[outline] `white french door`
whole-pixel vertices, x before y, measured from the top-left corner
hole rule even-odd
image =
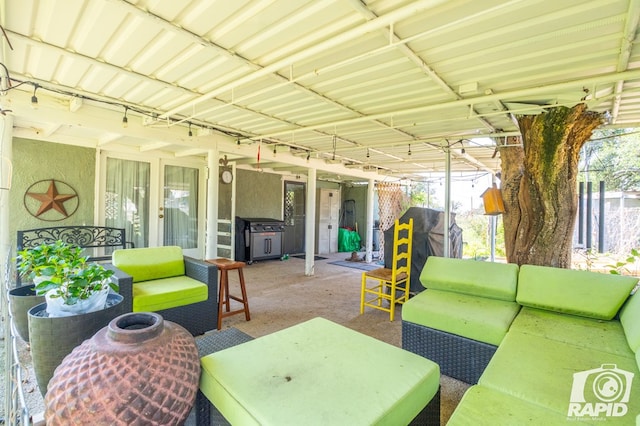
[[[157,158],[141,158],[120,154],[103,152],[101,156],[101,176],[99,220],[106,225],[125,228],[128,240],[138,247],[147,247],[173,245],[182,246],[184,254],[202,259],[204,251],[205,207],[205,165],[203,161],[183,159],[179,161]]]

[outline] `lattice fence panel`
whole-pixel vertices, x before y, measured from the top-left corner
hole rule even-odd
[[[403,207],[403,194],[401,185],[399,183],[379,182],[376,185],[378,195],[379,215],[380,224],[379,227],[379,259],[384,260],[384,231],[392,227],[395,221],[401,214]]]

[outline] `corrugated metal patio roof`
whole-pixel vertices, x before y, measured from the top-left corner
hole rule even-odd
[[[496,141],[519,132],[513,116],[586,101],[590,109],[605,113],[610,127],[636,127],[640,121],[640,52],[637,39],[640,10],[639,0],[234,0],[3,0],[0,11],[4,30],[2,60],[16,89],[6,91],[0,102],[14,117],[14,136],[136,153],[155,151],[174,157],[205,155],[213,146],[244,168],[257,168],[257,148],[261,147],[260,168],[303,174],[306,167],[318,168],[318,176],[339,175],[344,179],[403,177],[416,179],[444,169],[445,149],[451,148],[453,171],[499,171],[501,158],[495,149]],[[34,92],[38,98],[38,110],[30,107]],[[129,127],[121,126],[125,108]]]

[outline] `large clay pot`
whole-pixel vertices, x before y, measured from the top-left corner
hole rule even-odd
[[[44,302],[46,297],[36,295],[34,283],[14,288],[9,291],[9,302],[12,319],[17,335],[26,342],[29,342],[28,311],[33,307]]]
[[[199,383],[200,367],[198,352],[193,336],[184,328],[164,319],[157,313],[127,313],[116,318],[68,355],[56,370],[45,397],[45,417],[47,426],[77,424],[106,425],[128,425],[133,424],[156,425],[180,425],[184,423],[194,405]]]
[[[39,304],[28,311],[29,332],[30,340],[32,361],[37,383],[43,397],[47,390],[47,385],[55,370],[65,357],[77,346],[94,335],[99,330],[108,325],[110,321],[125,312],[122,295],[112,293],[107,296],[107,305],[104,309],[94,312],[64,317],[49,317],[46,313],[47,303]]]

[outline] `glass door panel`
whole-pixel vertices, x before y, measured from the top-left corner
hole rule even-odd
[[[104,202],[105,226],[125,228],[127,240],[133,243],[135,247],[148,247],[149,241],[150,183],[150,163],[116,158],[106,158],[106,185]]]
[[[198,226],[199,222],[198,203],[199,169],[170,165],[164,165],[164,197],[162,211],[160,217],[163,223],[163,245],[177,245],[186,250],[192,249],[197,250],[198,246]]]

